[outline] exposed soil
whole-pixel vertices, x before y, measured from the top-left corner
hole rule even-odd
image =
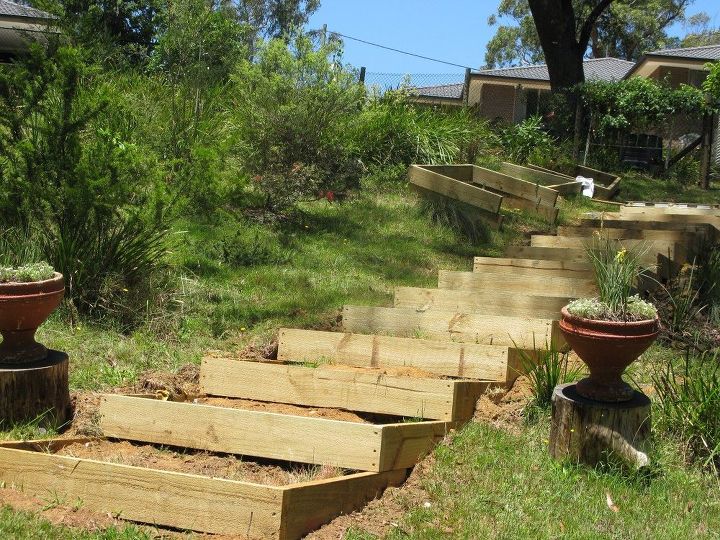
[[[151,445],[134,444],[129,442],[95,441],[88,445],[81,443],[72,444],[59,452],[61,454],[152,468],[275,485],[286,485],[290,483],[338,476],[343,472],[334,468],[305,466],[282,467],[276,462],[247,462],[233,457],[193,451],[160,449]],[[409,478],[400,488],[388,488],[380,498],[370,502],[363,510],[339,517],[307,537],[313,540],[342,539],[349,528],[366,531],[382,537],[401,525],[403,518],[410,510],[432,504],[421,482],[435,462],[432,454],[416,466]],[[188,365],[177,373],[147,372],[133,387],[112,390],[119,393],[156,394],[164,399],[202,403],[211,405],[359,422],[377,421],[381,419],[346,411],[234,399],[198,396],[198,366]],[[531,394],[527,377],[519,377],[509,390],[498,388],[489,391],[478,400],[473,421],[487,422],[513,432],[519,430],[523,410]],[[42,510],[45,503],[11,491],[6,503],[16,508],[38,512],[55,523],[91,530],[117,524],[112,516],[84,511],[80,515],[73,507],[60,505],[50,510]],[[62,437],[98,436],[97,414],[99,394],[83,392],[74,394],[73,399],[76,408],[74,424]],[[388,369],[359,368],[337,365],[322,365],[322,369],[350,370],[382,374],[438,378],[434,375],[412,368]],[[162,538],[177,538],[174,532],[156,531]],[[218,540],[242,538],[198,535],[197,537]],[[268,361],[263,352],[256,359]],[[5,490],[0,490],[0,497],[4,497]],[[450,443],[451,434],[444,444]]]
[[[274,464],[249,461],[231,456],[185,450],[175,450],[143,444],[136,444],[126,441],[93,440],[71,444],[59,450],[56,455],[67,456],[162,470],[195,474],[204,476],[279,486],[299,482],[337,477],[343,474],[342,470],[334,467],[297,465],[281,466]]]
[[[72,502],[45,500],[11,489],[0,489],[0,505],[8,505],[17,511],[21,511],[33,513],[55,525],[82,529],[92,531],[102,530],[114,526],[122,526],[122,522],[108,513],[93,512],[83,508],[79,504],[73,507]]]
[[[406,482],[400,487],[388,487],[381,497],[368,503],[362,510],[341,516],[307,536],[306,540],[338,540],[343,538],[350,528],[368,532],[382,538],[393,529],[400,527],[403,517],[411,510],[431,504],[427,493],[422,485],[422,480],[434,464],[434,456],[431,454],[416,465]]]
[[[333,409],[313,407],[305,407],[287,404],[263,402],[241,399],[214,397],[198,397],[193,401],[202,404],[230,408],[287,414],[300,416],[322,418],[360,423],[369,423],[369,420],[355,413],[338,409]]]

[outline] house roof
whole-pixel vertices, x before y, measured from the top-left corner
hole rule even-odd
[[[455,83],[457,84],[452,84],[418,87],[410,89],[410,93],[422,97],[435,98],[462,99],[464,84],[462,83]]]
[[[622,79],[632,67],[635,63],[615,58],[598,58],[584,60],[584,69],[586,80],[606,80],[606,81]],[[549,75],[546,63],[536,65],[484,70],[479,71],[475,73],[477,75],[504,78],[523,79],[537,81],[549,81]]]
[[[47,12],[6,0],[0,0],[0,16],[37,19],[51,19],[55,17]]]
[[[708,45],[706,46],[684,48],[666,49],[658,50],[646,53],[646,56],[661,56],[697,60],[716,61],[720,61],[720,45]]]

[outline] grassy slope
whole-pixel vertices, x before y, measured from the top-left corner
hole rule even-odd
[[[187,362],[197,362],[206,349],[236,349],[252,341],[266,343],[280,325],[329,327],[336,323],[338,310],[345,303],[390,304],[393,285],[435,286],[437,269],[470,269],[472,255],[499,255],[502,244],[520,239],[522,232],[540,231],[547,227],[536,221],[516,214],[510,217],[505,233],[493,233],[488,245],[473,247],[448,228],[433,225],[415,197],[404,193],[366,193],[345,204],[318,203],[307,207],[305,225],[282,241],[289,246],[290,258],[286,264],[232,267],[208,258],[204,248],[244,227],[232,219],[217,225],[188,224],[173,258],[179,292],[168,305],[178,306],[162,318],[149,314],[147,324],[129,335],[88,325],[69,329],[59,315],[45,325],[39,337],[53,347],[69,351],[72,359],[71,385],[75,389],[102,389],[132,382],[143,369],[173,369]],[[562,535],[563,527],[577,537],[620,536],[645,537],[645,527],[655,527],[659,537],[675,537],[682,531],[718,530],[718,522],[700,515],[705,505],[720,506],[718,488],[707,485],[707,480],[675,463],[661,476],[648,484],[551,463],[544,453],[544,426],[524,430],[520,438],[477,424],[465,428],[451,446],[438,449],[438,464],[428,481],[434,506],[410,514],[403,526],[413,537],[442,538],[442,531],[433,531],[436,524],[452,530],[455,537],[548,537]],[[144,538],[143,533],[129,527],[125,532],[76,534],[38,521],[30,515],[3,510],[0,515],[0,536],[17,538]],[[566,206],[560,217],[568,223],[580,212],[599,207],[582,200]],[[604,490],[610,490],[621,510],[617,515],[607,510],[604,502]],[[677,534],[659,535],[659,522],[670,522]],[[696,505],[692,513],[684,513],[688,499]],[[634,190],[649,190],[642,182]],[[667,190],[655,198],[669,198]],[[600,528],[589,528],[597,520]]]
[[[616,471],[602,472],[552,461],[547,452],[548,422],[525,428],[518,437],[484,424],[470,424],[451,443],[437,448],[435,466],[425,481],[432,505],[412,511],[388,538],[438,539],[450,537],[463,538],[602,538],[625,539],[648,538],[716,538],[720,527],[720,493],[716,483],[696,472],[685,469],[674,457],[662,454],[667,449],[660,449],[654,457],[664,464],[654,477],[629,476]],[[607,506],[607,493],[618,508],[616,513]],[[370,537],[358,532],[348,536],[356,540]]]

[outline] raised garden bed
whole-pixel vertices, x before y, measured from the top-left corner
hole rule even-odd
[[[362,368],[328,364],[315,367],[309,365],[245,361],[207,355],[202,362],[200,387],[203,394],[316,407],[337,408],[345,410],[407,417],[453,421],[469,420],[473,415],[475,403],[488,386],[489,382],[479,381],[443,379],[437,375],[415,369]]]
[[[429,186],[441,181],[446,183],[448,178],[470,186],[478,187],[490,193],[501,196],[500,207],[521,209],[536,213],[552,223],[556,220],[558,212],[556,205],[559,192],[543,185],[526,181],[506,174],[470,164],[459,165],[412,165],[409,174],[411,183],[415,182],[414,178],[421,176]]]
[[[294,540],[301,537],[341,514],[354,511],[381,494],[386,487],[401,485],[408,473],[404,469],[378,473],[351,473],[325,468],[308,469],[289,464],[266,464],[243,461],[230,457],[169,450],[94,439],[56,440],[37,442],[0,442],[0,480],[6,485],[40,496],[54,495],[96,511],[107,512],[124,519],[154,525],[217,534],[236,535],[252,539]]]
[[[434,448],[435,444],[445,436],[453,424],[441,421],[397,422],[370,423],[370,421],[352,421],[313,417],[311,410],[307,410],[306,416],[251,410],[241,402],[235,406],[228,400],[224,400],[221,406],[191,402],[173,402],[147,397],[112,395],[103,395],[99,411],[101,431],[105,436],[217,452],[378,472],[411,467]]]
[[[620,189],[621,177],[605,172],[581,165],[575,165],[571,174],[565,174],[554,170],[531,164],[527,164],[527,168],[533,169],[545,173],[549,173],[561,178],[569,179],[574,181],[577,176],[582,176],[588,178],[593,178],[595,189],[593,197],[600,200],[612,200]]]
[[[560,348],[564,343],[557,326],[557,320],[501,316],[491,316],[482,314],[440,310],[419,311],[413,308],[394,308],[363,306],[345,306],[343,310],[343,329],[349,332],[369,333],[384,332],[407,336],[422,334],[433,339],[443,339],[487,345],[496,345],[527,350],[532,350],[543,344],[555,342]]]
[[[507,346],[489,345],[395,336],[321,331],[283,328],[279,333],[278,359],[288,361],[305,361],[312,362],[322,359],[343,365],[389,368],[411,368],[442,376],[468,378],[500,382],[514,381],[517,376],[517,367],[514,351]]]
[[[427,199],[436,204],[443,205],[448,200],[452,200],[456,210],[464,220],[472,224],[481,223],[489,225],[494,228],[500,227],[503,220],[500,210],[503,196],[472,184],[472,179],[466,180],[461,172],[459,178],[454,166],[411,165],[408,171],[408,180],[411,188]]]

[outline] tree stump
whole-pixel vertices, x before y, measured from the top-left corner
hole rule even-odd
[[[58,427],[69,419],[71,411],[68,376],[68,356],[62,352],[49,350],[46,359],[27,365],[0,365],[0,428],[7,429],[11,424],[27,422],[39,419],[42,424]]]
[[[552,398],[552,421],[549,444],[549,452],[554,459],[569,459],[595,466],[598,462],[614,458],[618,458],[628,465],[638,468],[648,464],[647,447],[650,438],[651,418],[651,409],[649,397],[636,390],[631,401],[612,403],[600,402],[584,398],[577,393],[575,383],[556,386]]]

